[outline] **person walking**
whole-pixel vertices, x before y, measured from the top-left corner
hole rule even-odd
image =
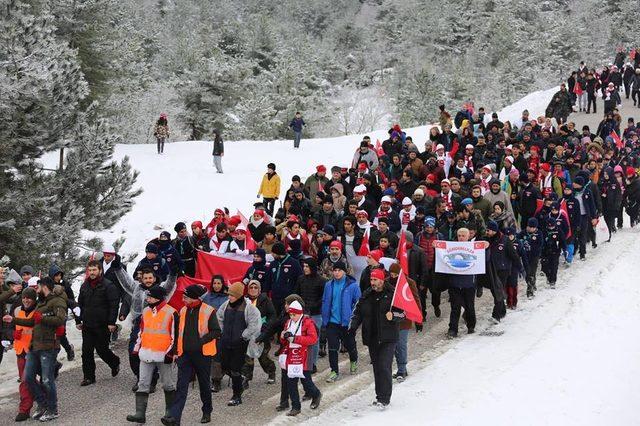
[[[213,164],[216,169],[216,173],[223,174],[222,162],[222,158],[224,155],[224,143],[222,138],[218,129],[214,129],[213,132],[214,137],[213,146],[213,153],[212,151],[213,159]]]
[[[354,335],[348,332],[349,321],[358,300],[361,296],[360,286],[354,278],[347,275],[347,267],[344,262],[338,261],[333,266],[333,278],[326,283],[323,294],[322,311],[322,326],[326,328],[329,353],[329,360],[331,371],[326,380],[329,384],[339,380],[338,354],[342,342],[349,353],[351,375],[357,373],[357,366],[358,354]]]
[[[67,302],[63,291],[60,295],[54,294],[54,281],[48,276],[38,281],[37,290],[39,301],[30,317],[4,315],[3,322],[8,323],[13,322],[23,333],[27,334],[25,327],[33,327],[30,344],[26,357],[26,361],[22,378],[26,382],[30,392],[37,403],[37,407],[31,418],[42,422],[52,420],[58,417],[58,403],[55,376],[57,362],[56,358],[60,348],[60,339],[57,330],[66,323]],[[40,375],[40,380],[35,378]]]
[[[157,369],[162,382],[165,398],[165,416],[169,416],[169,410],[175,397],[176,381],[176,367],[175,363],[177,348],[177,342],[179,319],[177,311],[165,302],[167,294],[164,288],[156,285],[148,289],[146,293],[146,301],[148,306],[143,311],[136,343],[133,352],[140,358],[138,387],[135,396],[135,414],[126,416],[128,422],[146,423],[146,410],[153,377]]]
[[[212,395],[210,382],[212,357],[217,353],[216,340],[220,337],[221,332],[214,308],[201,301],[207,290],[202,286],[194,284],[185,288],[183,294],[183,301],[185,305],[180,311],[178,332],[177,355],[178,376],[175,397],[165,416],[160,419],[165,426],[172,426],[179,425],[187,397],[189,384],[194,374],[197,378],[202,406],[202,415],[200,423],[207,423],[211,422],[212,402]]]
[[[273,215],[275,203],[279,196],[280,190],[280,178],[276,171],[276,165],[272,163],[267,164],[267,173],[263,176],[257,197],[263,196],[263,202],[266,211],[269,216]]]
[[[22,379],[24,375],[27,354],[30,349],[33,333],[33,326],[17,325],[16,323],[14,334],[14,352],[15,350],[19,378]],[[19,319],[32,319],[35,312],[37,296],[36,291],[31,288],[22,289],[21,305],[16,308],[13,313],[14,318]],[[34,399],[26,380],[20,380],[19,393],[20,400],[18,413],[15,418],[16,422],[24,421],[30,419],[30,411],[33,406]]]
[[[348,331],[349,336],[355,336],[356,331],[362,324],[362,340],[364,345],[368,347],[373,368],[376,398],[372,405],[386,407],[390,402],[392,391],[392,364],[396,345],[399,339],[399,321],[405,319],[404,311],[392,307],[394,288],[385,281],[384,270],[376,269],[371,272],[371,288],[365,290],[357,304],[350,320]]]
[[[294,148],[299,148],[300,144],[303,127],[307,124],[304,121],[300,112],[296,112],[294,117],[289,124],[289,127],[293,130],[294,134]]]
[[[243,296],[244,290],[244,283],[236,282],[231,285],[228,290],[228,301],[222,304],[216,314],[222,333],[219,341],[222,369],[224,373],[231,377],[233,393],[232,398],[228,401],[227,406],[236,406],[242,404],[243,382],[242,371],[245,361],[245,356],[256,358],[262,354],[262,346],[254,342],[259,335],[261,328],[261,315],[259,310],[247,299]]]
[[[82,355],[83,379],[79,385],[84,386],[94,384],[96,380],[95,375],[96,366],[94,358],[94,350],[99,356],[110,368],[112,377],[118,376],[120,368],[120,358],[113,353],[109,347],[110,334],[117,329],[116,324],[120,294],[114,284],[103,276],[102,263],[96,260],[90,260],[87,266],[87,277],[80,288],[77,302],[80,309],[80,316],[76,316],[76,327],[82,331]]]
[[[157,143],[157,154],[163,154],[165,141],[169,136],[169,129],[167,117],[167,113],[161,113],[159,118],[156,123],[154,127],[154,132],[153,134],[156,139]]]
[[[308,347],[317,343],[318,338],[316,326],[312,319],[304,313],[302,305],[297,301],[293,301],[287,310],[289,316],[280,335],[282,346],[279,360],[283,369],[287,371],[287,387],[292,407],[286,416],[297,416],[301,411],[301,404],[298,389],[298,378],[302,382],[303,388],[307,397],[311,398],[310,409],[318,409],[322,394],[313,382],[311,372],[312,366],[309,362]]]

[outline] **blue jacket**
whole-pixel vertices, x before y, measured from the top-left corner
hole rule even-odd
[[[274,259],[270,264],[266,275],[262,292],[266,293],[271,292],[271,299],[280,301],[294,293],[298,277],[303,274],[299,261],[288,255],[284,259]]]
[[[202,299],[202,301],[208,305],[214,307],[217,311],[222,304],[228,300],[228,294],[224,292],[219,292],[219,293],[208,291]]]
[[[302,118],[298,119],[295,118],[290,122],[289,127],[295,132],[301,132],[304,125],[306,124]]]
[[[347,275],[346,278],[346,282],[342,292],[342,298],[341,302],[342,306],[341,315],[341,326],[348,327],[354,309],[361,296],[361,292],[359,284],[356,281],[354,277]],[[335,279],[330,279],[326,284],[324,288],[322,303],[322,326],[326,327],[328,325],[331,315],[333,287]]]

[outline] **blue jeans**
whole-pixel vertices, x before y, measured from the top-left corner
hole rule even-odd
[[[409,329],[404,330],[402,328],[399,332],[399,339],[396,345],[395,350],[395,355],[397,366],[397,372],[401,374],[406,375],[407,372],[406,367],[407,363],[408,347],[408,341]]]
[[[294,130],[294,148],[298,148],[300,145],[301,136],[302,132],[295,132]]]
[[[38,405],[52,412],[57,412],[57,393],[54,374],[55,374],[57,349],[33,351],[27,353],[24,377],[29,389]],[[40,382],[35,379],[39,373],[42,380]]]
[[[319,350],[320,338],[320,331],[322,324],[322,316],[323,315],[320,314],[311,316],[317,328],[318,340],[315,344],[309,347],[308,354],[308,364],[312,368],[317,362]]]

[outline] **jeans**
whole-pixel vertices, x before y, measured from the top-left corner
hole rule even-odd
[[[329,359],[330,366],[332,371],[339,374],[338,357],[341,341],[348,351],[350,361],[353,362],[357,361],[358,357],[357,348],[355,341],[355,335],[348,333],[348,328],[334,323],[329,323],[326,328],[327,332]]]
[[[301,406],[298,388],[298,378],[289,378],[285,372],[284,376],[286,376],[288,393],[291,400],[291,405],[292,409],[300,410]],[[305,395],[310,396],[313,398],[318,396],[320,392],[319,390],[313,382],[312,377],[310,371],[304,371],[304,378],[300,378],[305,392]]]
[[[203,414],[210,414],[212,411],[212,395],[210,382],[211,366],[212,357],[203,355],[201,352],[185,352],[177,359],[178,371],[178,375],[175,399],[169,411],[171,416],[179,422],[187,399],[189,384],[194,373],[197,377],[202,405],[202,410]]]
[[[392,391],[392,366],[394,350],[396,346],[396,342],[388,342],[369,346],[369,352],[373,368],[375,385],[376,399],[380,402],[387,404],[390,402]]]
[[[294,148],[299,148],[300,144],[301,136],[302,132],[295,132],[294,130]]]
[[[222,162],[222,158],[221,156],[213,155],[213,164],[215,167],[217,172],[219,173],[223,173]]]
[[[316,365],[318,358],[320,339],[313,345],[309,347],[308,354],[308,365],[312,367]],[[322,314],[314,315],[313,314],[312,318],[316,326],[318,335],[319,336],[322,323]]]
[[[409,329],[399,329],[399,339],[396,345],[395,350],[395,355],[397,366],[397,372],[401,374],[406,375],[407,372],[406,367],[407,363],[408,345],[408,341]]]
[[[52,412],[57,412],[57,393],[54,374],[55,373],[57,349],[48,350],[32,351],[27,353],[26,364],[24,374],[24,378],[34,398],[38,405]],[[41,380],[37,381],[36,377],[39,373]]]
[[[588,93],[584,92],[578,96],[577,99],[580,112],[581,111],[586,108],[587,100],[587,94]]]
[[[165,140],[165,138],[157,138],[157,151],[159,154],[163,152]]]

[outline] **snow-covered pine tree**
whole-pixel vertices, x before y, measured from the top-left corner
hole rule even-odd
[[[54,260],[70,272],[80,263],[80,248],[97,245],[98,241],[82,238],[82,229],[99,230],[112,226],[131,206],[132,200],[140,191],[132,191],[136,176],[126,160],[119,165],[109,163],[115,140],[105,129],[101,121],[80,107],[88,92],[77,58],[77,52],[67,47],[65,42],[58,39],[51,15],[34,15],[28,6],[16,0],[0,0],[0,107],[0,253],[0,257],[8,255],[14,268],[26,263],[45,269]],[[42,156],[61,147],[68,147],[68,161],[60,168],[55,155],[47,160],[48,168],[42,164]]]

